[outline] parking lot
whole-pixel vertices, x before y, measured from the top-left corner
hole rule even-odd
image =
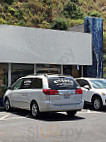
[[[49,142],[62,142],[60,141],[67,142],[105,142],[106,140],[106,110],[102,111],[99,112],[87,109],[83,109],[80,113],[79,111],[74,118],[70,118],[67,116],[65,112],[59,113],[52,113],[48,115],[44,114],[38,119],[33,119],[30,113],[31,112],[20,110],[15,110],[11,112],[5,112],[4,110],[0,110],[0,142]]]

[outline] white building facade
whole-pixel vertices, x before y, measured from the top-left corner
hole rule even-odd
[[[91,34],[85,33],[76,32],[64,31],[49,30],[45,29],[35,28],[20,27],[7,25],[0,25],[0,79],[0,84],[1,88],[4,88],[15,82],[19,77],[24,76],[29,74],[44,73],[69,74],[75,77],[83,76],[83,66],[86,65],[92,65],[92,39]]]

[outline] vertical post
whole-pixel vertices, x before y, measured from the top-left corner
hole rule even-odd
[[[11,63],[8,63],[8,86],[12,85],[11,84]]]
[[[61,65],[61,75],[65,74],[63,72],[63,65]]]
[[[83,64],[81,67],[81,77],[83,77]]]
[[[36,75],[37,67],[35,63],[34,66],[34,75]]]

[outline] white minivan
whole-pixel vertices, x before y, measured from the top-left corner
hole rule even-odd
[[[77,111],[81,110],[83,107],[83,102],[82,97],[83,93],[82,90],[78,84],[73,78],[74,77],[64,76],[54,75],[50,75],[44,74],[46,75],[31,75],[18,79],[6,92],[4,96],[4,102],[5,108],[8,112],[12,107],[24,109],[31,110],[33,117],[37,118],[41,112],[49,112],[56,111],[54,112],[66,111],[69,116],[73,116],[75,115]]]

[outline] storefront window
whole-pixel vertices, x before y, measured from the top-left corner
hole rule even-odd
[[[50,64],[37,64],[37,73],[50,73],[57,74],[61,74],[61,66],[60,65]]]
[[[63,67],[63,71],[64,75],[72,75],[72,66],[70,65],[64,65]]]
[[[12,64],[12,71],[11,76],[12,80],[11,81],[12,84],[19,78],[27,75],[34,74],[34,65],[32,64]]]
[[[81,66],[75,65],[73,65],[72,68],[72,76],[76,78],[80,77],[81,75]]]
[[[8,82],[8,64],[0,64],[0,98],[2,98],[7,88]]]

